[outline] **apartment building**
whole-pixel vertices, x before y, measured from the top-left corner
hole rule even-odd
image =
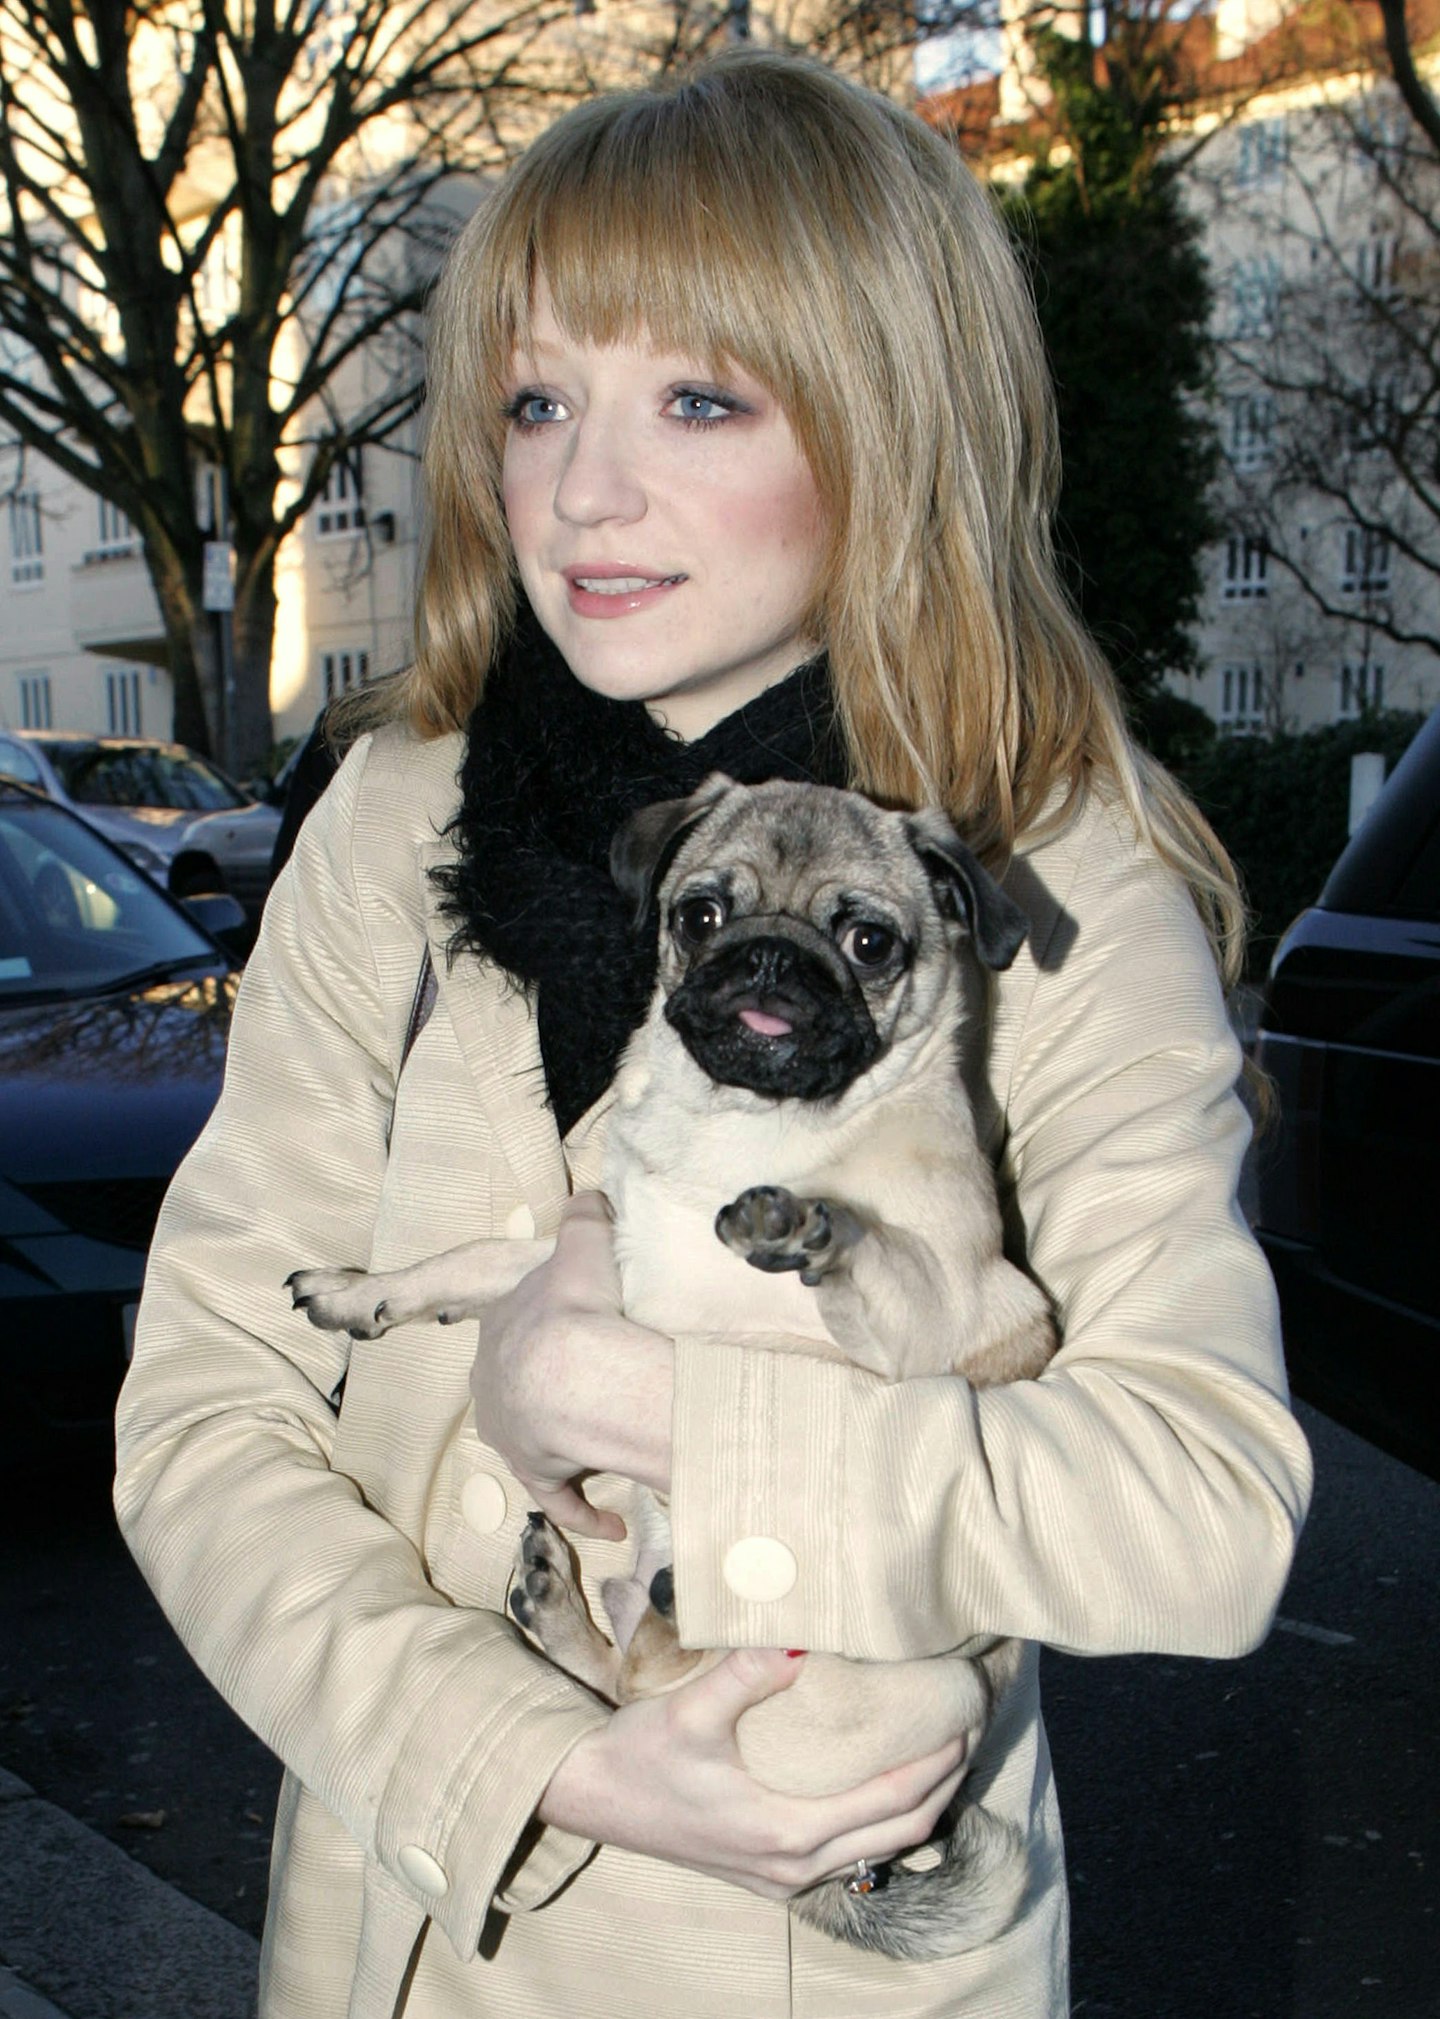
[[[0,549],[0,726],[166,737],[172,732],[173,702],[164,632],[151,580],[134,528],[108,503],[32,456],[4,506],[5,547]],[[323,700],[405,663],[416,556],[415,464],[404,443],[338,465],[323,493],[276,564],[278,609],[271,689],[277,739],[302,733]]]
[[[1440,433],[1430,343],[1440,295],[1440,164],[1387,77],[1351,49],[1295,27],[1288,10],[1251,3],[1235,23],[1249,38],[1216,55],[1206,141],[1189,170],[1190,201],[1204,221],[1215,294],[1217,420],[1224,463],[1215,501],[1224,532],[1209,556],[1200,641],[1203,667],[1191,694],[1227,730],[1303,729],[1380,708],[1427,709],[1440,700],[1440,512],[1429,489]],[[1410,19],[1422,60],[1440,39],[1440,7],[1412,6]]]
[[[1196,14],[1178,8],[1172,26],[1189,93],[1173,142],[1183,154],[1186,197],[1202,225],[1214,296],[1215,414],[1223,462],[1213,501],[1221,535],[1205,557],[1197,674],[1174,674],[1169,684],[1230,732],[1302,729],[1380,708],[1427,709],[1440,700],[1440,499],[1431,488],[1440,452],[1440,165],[1381,68],[1378,10],[1366,0],[1341,10],[1286,0],[1220,0]],[[1044,90],[1022,50],[1031,0],[1006,0],[1005,68],[993,79],[953,92],[932,107],[983,171],[1000,178],[1024,175],[1029,127]],[[1440,3],[1412,0],[1409,19],[1422,72],[1440,74]]]

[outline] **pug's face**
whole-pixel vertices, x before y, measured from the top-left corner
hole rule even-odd
[[[940,1016],[958,1014],[957,956],[961,940],[972,937],[982,962],[1006,966],[1024,937],[1024,917],[961,844],[943,815],[886,813],[855,793],[777,782],[748,789],[716,777],[691,799],[647,809],[623,829],[611,858],[618,881],[644,904],[659,874],[659,977],[665,1016],[696,1063],[713,1082],[770,1097],[815,1102],[835,1099]]]

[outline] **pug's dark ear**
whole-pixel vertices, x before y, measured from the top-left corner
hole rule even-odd
[[[966,924],[979,961],[990,970],[1006,970],[1013,962],[1030,929],[1027,916],[966,847],[943,814],[928,808],[907,821],[910,842],[928,872],[942,910]]]
[[[682,841],[735,782],[718,771],[710,775],[690,797],[657,802],[634,813],[617,831],[610,848],[610,872],[617,886],[634,904],[633,925],[638,930],[644,923],[655,892]]]

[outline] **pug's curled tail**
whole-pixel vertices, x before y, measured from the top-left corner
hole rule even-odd
[[[792,1899],[791,1908],[800,1920],[852,1945],[903,1960],[938,1960],[977,1948],[999,1936],[1017,1917],[1029,1889],[1031,1875],[1026,1840],[1017,1828],[978,1806],[965,1804],[956,1812],[949,1837],[940,1844],[941,1862],[914,1869],[898,1860],[884,1868],[876,1888],[868,1894],[851,1894],[844,1879],[829,1880]]]

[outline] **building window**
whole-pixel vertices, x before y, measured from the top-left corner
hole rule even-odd
[[[43,580],[44,571],[42,518],[38,491],[30,489],[12,493],[9,500],[11,559],[11,580],[18,587],[34,586]]]
[[[118,557],[135,553],[139,547],[139,539],[135,528],[126,513],[108,499],[101,497],[98,501],[98,541],[94,554],[96,558]]]
[[[53,727],[51,685],[49,673],[38,672],[18,675],[19,699],[22,729],[47,730]]]
[[[1364,713],[1381,709],[1384,704],[1384,667],[1366,661],[1342,666],[1339,689],[1338,715],[1340,719],[1352,719]]]
[[[361,471],[358,457],[340,459],[333,464],[324,489],[317,502],[316,529],[319,538],[333,538],[355,533],[365,525],[365,513],[362,496]]]
[[[1270,394],[1249,393],[1231,398],[1229,402],[1228,453],[1231,464],[1238,471],[1254,471],[1270,462],[1276,403]]]
[[[1370,597],[1388,594],[1391,580],[1391,544],[1387,535],[1373,528],[1349,527],[1345,529],[1340,588],[1341,594]]]
[[[1234,733],[1253,733],[1265,728],[1265,687],[1263,671],[1259,666],[1228,665],[1223,668],[1221,703],[1219,720],[1221,729]]]
[[[1391,301],[1398,293],[1399,235],[1373,226],[1370,234],[1358,247],[1353,257],[1353,271],[1364,295],[1379,302]]]
[[[1231,278],[1232,335],[1238,339],[1271,337],[1275,332],[1278,318],[1281,277],[1278,263],[1273,257],[1259,256],[1237,263]]]
[[[105,671],[108,734],[135,736],[141,734],[141,676],[138,668],[118,668]]]
[[[367,682],[369,677],[369,656],[367,651],[356,648],[341,648],[320,654],[320,666],[324,699],[327,703],[338,695]]]
[[[1268,548],[1264,540],[1244,535],[1234,535],[1227,540],[1222,599],[1226,601],[1263,599],[1268,593]]]
[[[203,324],[210,329],[219,329],[238,311],[240,294],[237,237],[223,225],[211,243],[194,277],[194,302]]]
[[[1288,157],[1288,136],[1284,117],[1250,121],[1240,128],[1235,180],[1238,187],[1253,188],[1274,186],[1282,179]]]

